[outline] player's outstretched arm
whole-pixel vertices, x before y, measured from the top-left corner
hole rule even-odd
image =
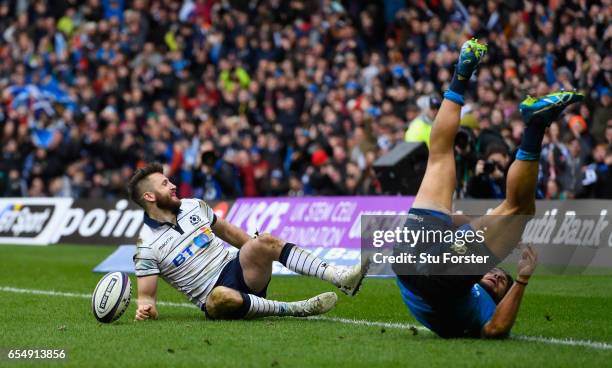
[[[251,239],[249,235],[240,228],[222,219],[217,218],[216,222],[212,225],[212,229],[217,236],[229,244],[237,248],[241,248],[247,241]]]
[[[150,275],[150,276],[137,277],[138,297],[138,306],[136,312],[135,319],[137,320],[158,319],[158,312],[156,308],[156,297],[158,277],[157,275]]]
[[[482,332],[483,337],[492,338],[500,338],[507,337],[516,319],[524,292],[529,279],[536,267],[537,263],[537,254],[531,246],[527,246],[524,250],[518,264],[518,273],[517,280],[499,304],[498,304],[491,320],[484,325]]]

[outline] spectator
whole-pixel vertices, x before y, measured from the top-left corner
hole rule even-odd
[[[549,199],[558,200],[565,199],[564,192],[560,183],[557,179],[549,178],[546,183],[546,187],[544,199]]]
[[[505,182],[506,172],[510,163],[510,159],[506,147],[501,145],[491,145],[488,149],[484,160],[479,160],[476,165],[475,176],[471,177],[467,186],[467,195],[473,198],[495,198],[497,199],[505,197]]]
[[[433,95],[429,96],[422,96],[417,100],[417,104],[420,110],[420,115],[415,119],[410,122],[404,138],[406,142],[424,142],[429,148],[429,139],[433,122],[434,119],[439,109],[441,102],[440,97]]]
[[[612,161],[612,151],[609,150],[605,143],[598,144],[593,150],[592,153],[593,162],[585,168],[585,179],[583,180],[583,184],[586,188],[588,197],[599,198],[610,198],[610,188],[605,186],[611,184],[610,172]]]
[[[469,126],[476,128],[477,123],[472,114],[467,114],[462,118],[460,128],[456,136],[455,141],[456,172],[457,187],[456,192],[461,196],[465,195],[467,188],[468,181],[474,174],[474,169],[477,161],[476,146],[475,148],[476,138],[472,130]]]
[[[568,164],[570,153],[565,144],[560,141],[560,132],[559,123],[553,122],[545,135],[542,147],[540,162],[540,190],[547,194],[550,180],[556,181],[555,184],[557,189],[561,188],[561,183],[558,179],[563,176],[568,169],[567,164]]]
[[[612,117],[612,93],[609,86],[601,89],[599,93],[600,96],[593,111],[593,125],[591,131],[593,136],[599,139],[603,138],[605,133],[606,127],[609,121]]]
[[[293,197],[300,197],[304,195],[303,184],[301,178],[294,174],[291,174],[289,178],[289,190],[287,194],[288,196]]]
[[[595,193],[594,197],[597,198],[612,199],[612,150],[608,148],[604,161],[604,165],[600,165],[597,174],[597,181],[595,184]]]
[[[565,189],[566,197],[569,198],[579,198],[583,196],[583,189],[582,185],[584,164],[580,150],[582,149],[578,139],[574,137],[570,137],[567,143],[567,147],[569,153],[566,157],[565,169],[559,176],[560,185]]]
[[[612,199],[612,150],[608,149],[604,160],[603,165],[599,165],[597,173],[597,182],[595,183],[594,194],[594,198]]]

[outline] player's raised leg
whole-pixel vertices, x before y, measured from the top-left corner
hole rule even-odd
[[[430,137],[429,157],[425,174],[413,205],[414,208],[430,209],[450,213],[452,209],[452,199],[456,184],[454,148],[455,137],[459,126],[461,107],[464,103],[464,95],[468,82],[487,50],[486,45],[478,43],[476,39],[471,39],[463,44],[452,81],[448,89],[444,94],[444,98],[439,111],[434,120]]]
[[[362,264],[351,267],[335,267],[304,249],[294,244],[286,242],[269,234],[263,234],[246,243],[240,250],[240,262],[243,272],[245,281],[251,290],[263,290],[267,285],[271,276],[273,261],[278,261],[290,270],[299,274],[318,278],[336,285],[342,291],[348,295],[355,295],[367,271],[367,265]]]
[[[556,119],[567,106],[584,99],[584,95],[574,92],[561,91],[538,98],[528,97],[521,103],[519,107],[526,125],[516,159],[510,167],[506,181],[506,199],[488,215],[478,219],[474,223],[474,227],[481,229],[487,227],[486,238],[487,245],[492,252],[501,259],[511,252],[519,241],[525,224],[535,212],[535,197],[541,148],[546,128]]]

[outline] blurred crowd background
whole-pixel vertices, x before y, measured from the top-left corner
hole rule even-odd
[[[611,24],[612,0],[577,0],[518,1],[424,0],[348,1],[246,0],[238,1],[198,0],[172,1],[148,0],[0,0],[0,125],[1,129],[0,196],[63,196],[112,199],[126,196],[125,184],[135,169],[150,161],[165,162],[181,196],[196,196],[209,200],[242,196],[363,195],[383,192],[372,167],[374,161],[404,140],[428,142],[428,133],[442,94],[450,81],[461,44],[472,36],[489,43],[489,55],[471,82],[456,142],[458,197],[503,198],[505,177],[524,127],[516,105],[527,95],[541,95],[561,88],[582,90],[588,97],[549,128],[542,153],[538,198],[612,198]]]

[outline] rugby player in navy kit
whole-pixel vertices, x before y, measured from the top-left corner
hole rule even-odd
[[[454,144],[459,125],[461,107],[464,103],[464,94],[468,82],[487,50],[487,46],[472,38],[462,46],[454,76],[433,124],[430,139],[430,149],[426,172],[404,227],[409,230],[456,231],[484,231],[484,244],[457,247],[453,244],[445,248],[439,243],[421,244],[407,252],[412,252],[416,249],[439,256],[444,249],[459,259],[469,259],[472,255],[489,261],[478,267],[469,264],[443,268],[437,266],[393,266],[404,302],[417,320],[441,337],[504,337],[508,335],[515,321],[525,289],[537,263],[537,253],[529,246],[524,248],[518,264],[518,275],[515,282],[507,272],[495,266],[517,247],[525,222],[535,211],[535,196],[541,147],[546,128],[559,116],[565,107],[584,98],[580,93],[562,91],[537,98],[528,97],[518,106],[526,125],[517,155],[508,172],[506,184],[506,199],[489,214],[462,225],[451,219],[453,193],[456,187]],[[396,246],[396,253],[405,251]]]

